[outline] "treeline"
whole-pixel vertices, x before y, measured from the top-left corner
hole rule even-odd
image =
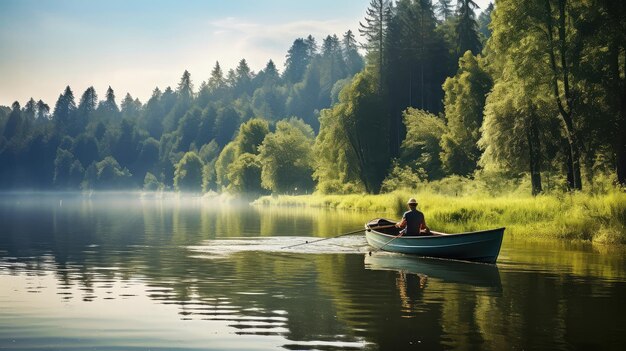
[[[472,0],[402,1],[371,0],[359,30],[364,40],[365,65],[352,32],[325,38],[319,47],[313,37],[296,39],[289,50],[282,75],[271,61],[255,75],[244,61],[224,75],[218,63],[196,92],[186,71],[176,89],[157,90],[145,105],[127,94],[118,110],[111,88],[101,103],[89,88],[76,106],[70,87],[60,96],[52,114],[46,103],[30,100],[23,109],[17,104],[0,110],[3,132],[0,142],[0,184],[7,188],[26,187],[76,189],[135,187],[263,193],[302,193],[316,190],[323,193],[342,193],[390,191],[448,177],[480,178],[492,183],[522,183],[528,178],[533,195],[548,189],[576,190],[607,179],[626,185],[626,6],[617,0],[560,0],[500,1],[476,14],[477,6]]]
[[[236,68],[224,72],[217,61],[207,80],[195,89],[189,72],[184,72],[177,87],[162,90],[157,87],[145,104],[127,94],[118,105],[114,91],[109,87],[103,100],[99,99],[94,87],[89,87],[78,100],[68,85],[53,107],[42,101],[29,100],[23,107],[16,101],[10,108],[0,106],[0,187],[6,189],[123,189],[127,188],[172,189],[199,191],[204,182],[204,190],[262,190],[248,183],[249,175],[259,163],[256,157],[261,139],[256,141],[246,139],[246,126],[254,129],[260,125],[264,134],[292,133],[293,125],[312,141],[319,126],[317,116],[321,109],[329,107],[346,81],[365,66],[363,58],[359,53],[354,34],[350,30],[342,36],[329,35],[319,43],[311,36],[296,39],[287,54],[285,69],[281,74],[271,59],[260,72],[253,72],[243,58]],[[300,119],[281,122],[295,115]],[[231,152],[237,160],[227,159]],[[308,189],[313,187],[309,174]],[[266,148],[272,147],[270,136]],[[213,168],[217,162],[222,168]]]
[[[320,113],[321,126],[316,145],[319,162],[315,172],[319,190],[327,192],[386,191],[404,187],[414,189],[419,182],[453,176],[488,179],[491,183],[522,182],[530,178],[532,193],[537,194],[547,189],[580,190],[586,184],[617,182],[626,186],[626,5],[620,1],[539,0],[523,1],[502,0],[476,18],[473,10],[477,6],[472,0],[459,0],[453,16],[449,7],[451,1],[440,0],[435,7],[428,1],[398,1],[372,0],[360,30],[367,40],[367,66],[340,95],[339,103]],[[458,64],[448,78],[444,78],[450,60]],[[443,82],[443,90],[435,89]]]

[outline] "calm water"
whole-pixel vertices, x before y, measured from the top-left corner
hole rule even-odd
[[[506,235],[497,266],[418,258],[382,253],[367,254],[369,250],[362,234],[290,248],[286,246],[352,231],[376,215],[316,210],[255,208],[248,206],[228,206],[193,200],[169,200],[104,197],[88,199],[67,194],[17,196],[0,194],[0,349],[33,350],[265,350],[269,349],[318,350],[480,349],[485,350],[526,349],[623,349],[626,344],[626,249],[524,240]]]

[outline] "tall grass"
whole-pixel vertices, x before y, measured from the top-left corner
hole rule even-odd
[[[281,206],[308,206],[372,212],[373,216],[398,218],[406,208],[405,204],[409,197],[417,197],[421,211],[425,213],[428,224],[432,229],[447,232],[461,232],[498,227],[507,227],[507,234],[540,238],[556,238],[572,240],[585,240],[603,243],[619,243],[626,244],[626,193],[616,190],[603,194],[579,193],[559,193],[533,196],[516,193],[505,195],[489,195],[478,191],[461,194],[440,193],[429,187],[417,190],[400,190],[385,194],[375,195],[360,194],[346,195],[324,195],[318,194],[299,196],[267,196],[254,201],[258,205]]]
[[[273,206],[298,206],[318,208],[326,208],[346,210],[367,211],[383,213],[387,215],[397,213],[404,207],[404,201],[395,191],[394,193],[374,195],[361,194],[339,195],[325,195],[317,194],[292,196],[288,195],[268,196],[261,197],[253,202],[254,205]]]

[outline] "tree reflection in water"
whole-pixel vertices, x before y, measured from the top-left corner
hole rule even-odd
[[[184,334],[189,348],[221,340],[248,345],[250,338],[262,349],[282,346],[291,349],[400,349],[418,345],[428,349],[457,348],[505,349],[510,348],[561,348],[589,346],[609,348],[626,342],[622,327],[626,311],[619,299],[626,293],[624,252],[598,254],[594,247],[506,240],[497,266],[410,257],[381,252],[371,256],[358,253],[364,239],[358,236],[295,252],[275,250],[233,250],[229,255],[203,255],[190,248],[205,246],[213,240],[238,240],[262,237],[268,242],[315,236],[331,236],[357,229],[372,215],[307,209],[271,209],[211,205],[196,201],[177,201],[65,198],[61,207],[57,196],[46,198],[3,198],[0,202],[0,281],[14,290],[0,290],[0,307],[12,306],[12,313],[0,318],[2,343],[11,336],[23,340],[42,338],[52,332],[36,328],[38,319],[76,326],[85,340],[96,340],[103,325],[120,350],[131,344],[132,334],[115,331],[116,315],[134,315],[140,346],[168,345],[170,334],[158,332],[160,327]],[[56,342],[71,347],[71,327]],[[174,307],[177,321],[167,318]],[[49,306],[37,304],[45,296]],[[89,312],[100,305],[100,313]],[[156,329],[149,323],[163,323]]]

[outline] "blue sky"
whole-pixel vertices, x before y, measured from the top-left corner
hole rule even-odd
[[[175,1],[153,0],[0,0],[0,105],[10,105],[15,99],[23,105],[29,98],[42,99],[52,107],[66,85],[70,85],[77,99],[87,87],[93,85],[102,99],[109,84],[115,90],[118,103],[127,92],[145,102],[155,87],[175,86],[185,69],[189,70],[196,87],[208,77],[215,62],[219,61],[224,70],[235,67],[240,58],[245,58],[254,71],[262,69],[271,58],[282,71],[286,52],[295,38],[312,34],[319,42],[328,34],[342,35],[349,29],[358,33],[358,23],[364,15],[370,0],[319,0],[315,1],[277,0],[250,1],[240,0],[183,0]],[[481,7],[487,0],[477,1]]]

